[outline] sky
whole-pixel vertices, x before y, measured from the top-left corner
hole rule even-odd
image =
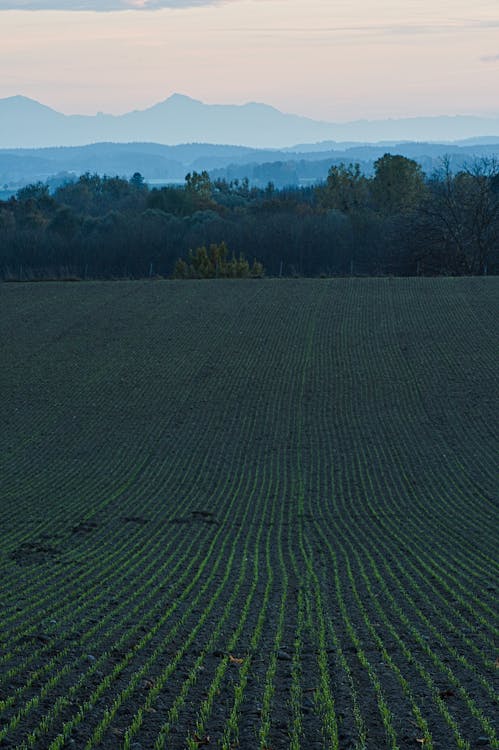
[[[67,114],[121,113],[135,109],[143,109],[178,92],[209,103],[239,104],[251,101],[265,102],[281,110],[330,121],[448,114],[499,115],[499,0],[287,0],[0,0],[0,98],[23,94]]]

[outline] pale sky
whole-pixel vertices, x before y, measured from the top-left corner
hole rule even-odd
[[[0,98],[22,93],[67,114],[120,113],[149,106],[177,92],[211,103],[266,102],[284,111],[332,121],[444,114],[499,115],[499,0],[305,0],[61,0],[0,0]]]

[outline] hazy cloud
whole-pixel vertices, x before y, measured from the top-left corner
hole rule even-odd
[[[482,62],[490,63],[499,62],[499,54],[493,54],[491,55],[485,55],[480,58]]]
[[[329,34],[345,35],[350,34],[362,34],[374,36],[399,36],[436,35],[451,32],[468,32],[472,29],[483,28],[495,28],[499,23],[495,20],[478,22],[474,20],[466,21],[456,22],[435,22],[424,24],[420,23],[416,24],[411,22],[394,24],[378,23],[330,26],[324,25],[317,27],[304,24],[300,26],[288,26],[284,25],[260,27],[248,26],[231,28],[230,31],[246,33],[250,32],[257,33],[264,33],[271,32],[280,33],[301,34],[305,33],[322,35]],[[480,58],[489,61],[494,60],[498,57],[493,55]]]
[[[0,0],[0,10],[29,10],[33,11],[40,10],[79,11],[97,11],[102,12],[128,10],[156,10],[164,8],[174,8],[179,9],[221,4],[225,0]]]

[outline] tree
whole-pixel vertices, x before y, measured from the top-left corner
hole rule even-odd
[[[456,174],[452,172],[450,158],[445,158],[440,169],[434,174],[430,182],[431,195],[421,206],[420,234],[427,242],[426,251],[420,249],[420,258],[424,263],[437,264],[444,270],[459,274],[486,274],[491,260],[497,260],[499,240],[499,191],[497,187],[499,180],[499,162],[495,159],[481,159]]]
[[[16,221],[13,212],[6,209],[0,208],[0,232],[14,232],[16,228]]]
[[[60,236],[62,239],[69,240],[75,235],[80,225],[80,220],[69,207],[60,207],[56,213],[48,226],[48,230]]]
[[[226,244],[223,240],[220,244],[212,243],[208,249],[204,245],[189,251],[187,260],[179,258],[175,265],[173,278],[189,278],[246,278],[250,277],[261,278],[264,272],[263,265],[255,259],[251,268],[245,257],[241,253],[238,258],[233,254],[231,260],[228,260],[228,249]]]
[[[40,201],[49,198],[49,186],[39,181],[36,183],[28,185],[18,190],[16,196],[18,201],[23,202],[30,200]]]
[[[192,173],[188,173],[185,178],[185,188],[188,193],[194,194],[198,197],[207,199],[211,198],[212,190],[212,186],[209,175],[207,171],[203,171],[200,173],[193,171]]]
[[[191,213],[208,209],[217,210],[217,205],[213,198],[214,189],[207,171],[199,173],[195,171],[186,175],[185,180],[185,185],[184,196],[186,200],[186,212]]]
[[[131,178],[130,178],[129,182],[134,188],[138,190],[143,190],[148,188],[145,182],[144,178],[140,172],[135,172]]]
[[[320,204],[324,207],[338,210],[344,213],[350,213],[365,208],[368,202],[368,181],[362,173],[358,163],[346,165],[342,163],[338,165],[333,165],[329,170],[325,186],[318,188]]]
[[[426,191],[424,174],[419,164],[413,160],[399,155],[386,154],[374,162],[375,173],[372,183],[372,192],[376,207],[383,213],[390,214],[406,212],[415,209],[423,199]]]
[[[468,215],[468,222],[470,230],[470,245],[468,252],[470,269],[472,273],[486,274],[491,256],[499,252],[499,162],[496,158],[484,158],[474,162],[465,172],[467,183],[467,188],[464,198],[465,208]]]

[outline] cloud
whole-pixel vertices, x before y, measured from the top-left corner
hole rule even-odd
[[[482,62],[490,63],[499,62],[499,54],[494,54],[492,55],[485,55],[480,58]]]
[[[0,10],[24,10],[28,11],[47,10],[70,11],[97,11],[102,12],[132,10],[155,10],[166,8],[184,9],[219,4],[225,0],[0,0]]]

